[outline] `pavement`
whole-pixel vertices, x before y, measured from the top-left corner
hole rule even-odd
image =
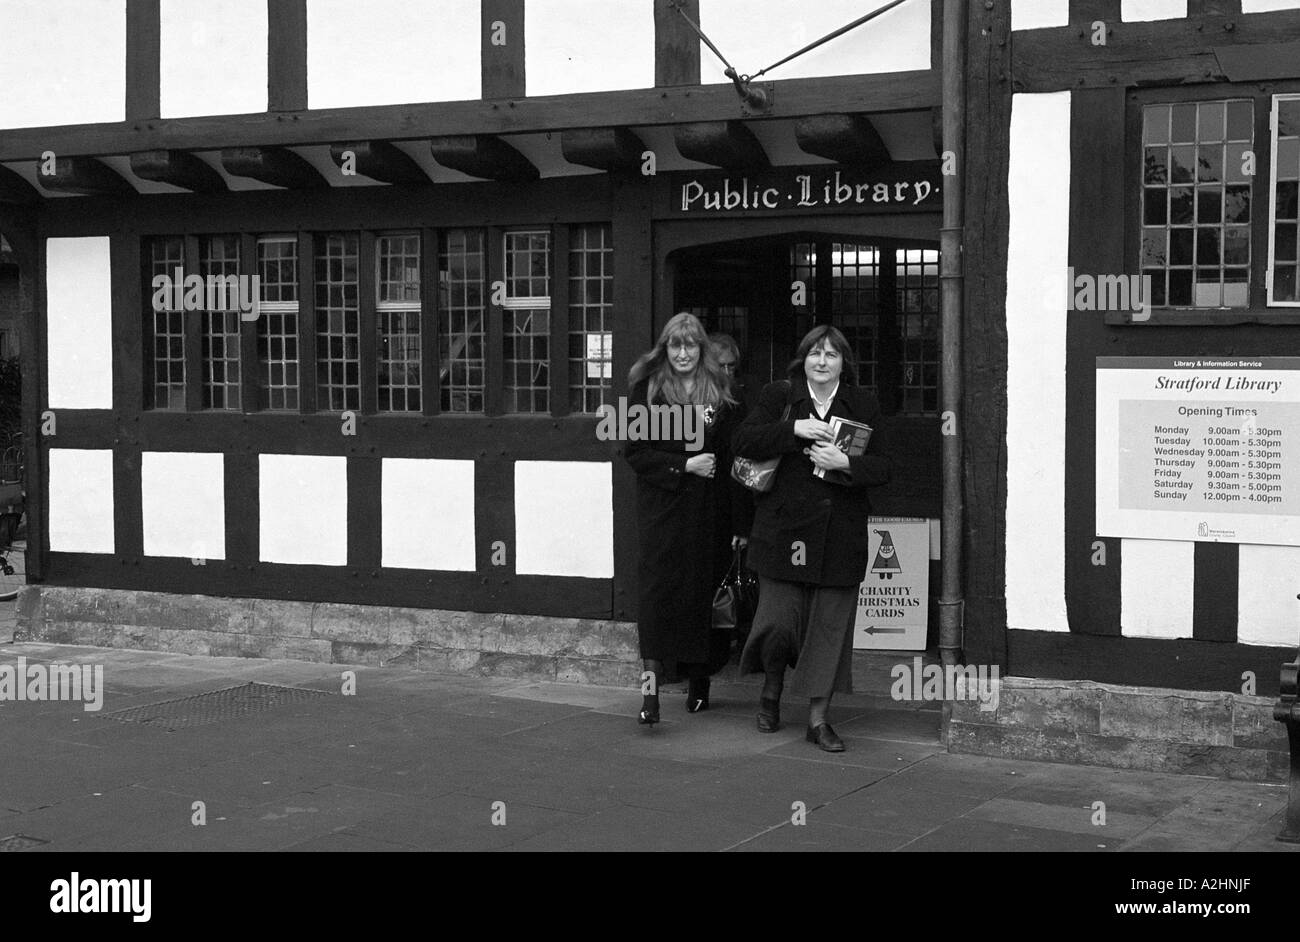
[[[103,709],[88,713],[81,702],[0,702],[0,845],[31,852],[149,850],[163,851],[640,850],[703,851],[1298,851],[1276,841],[1288,796],[1285,787],[1206,778],[947,754],[939,739],[940,712],[870,697],[837,698],[830,717],[849,747],[842,755],[825,754],[803,739],[806,705],[783,703],[785,729],[767,736],[754,729],[756,685],[715,682],[710,711],[689,716],[682,688],[664,688],[661,724],[651,729],[636,724],[639,691],[287,661],[219,658],[5,641],[12,637],[0,621],[0,665],[65,663],[103,666]],[[157,704],[251,684],[285,686],[274,706],[263,686],[155,709]],[[354,692],[344,693],[347,670],[355,672]]]

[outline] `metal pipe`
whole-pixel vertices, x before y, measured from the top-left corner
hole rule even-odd
[[[963,444],[964,440],[962,346],[964,277],[963,253],[966,110],[965,56],[969,0],[944,0],[942,76],[944,169],[955,165],[955,173],[943,177],[944,192],[940,268],[942,333],[942,379],[941,383],[942,445],[941,589],[938,603],[940,619],[940,655],[944,665],[956,665],[961,658],[964,641],[963,552],[964,522]]]

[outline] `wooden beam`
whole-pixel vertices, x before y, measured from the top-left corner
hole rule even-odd
[[[524,0],[481,0],[481,64],[482,86],[481,95],[482,99],[507,98],[523,98],[526,92],[525,49],[525,21]]]
[[[131,171],[139,178],[168,184],[199,193],[223,193],[228,191],[228,186],[220,173],[199,158],[189,152],[170,150],[160,150],[132,154],[130,160]]]
[[[245,147],[226,149],[221,152],[221,160],[226,171],[232,175],[247,177],[288,189],[324,189],[330,186],[311,164],[295,153],[286,149],[273,147]]]
[[[346,154],[350,153],[356,173],[383,182],[393,184],[427,184],[432,181],[409,155],[395,146],[384,141],[358,141],[330,145],[331,158],[343,170]]]
[[[696,22],[700,21],[699,0],[654,0],[655,56],[655,83],[656,87],[675,86],[698,86],[701,81],[701,44],[698,36],[674,6],[678,6]]]
[[[41,187],[52,192],[71,193],[86,195],[133,195],[137,193],[134,187],[113,169],[94,158],[58,156],[54,159],[53,173],[48,175],[38,170],[37,179]]]
[[[674,137],[677,149],[684,158],[732,170],[770,170],[770,162],[761,144],[749,129],[742,122],[732,120],[694,123],[679,125],[674,130]]]
[[[639,172],[646,147],[636,134],[624,127],[565,130],[561,135],[561,148],[564,158],[571,163],[612,172]]]
[[[42,195],[19,174],[0,165],[0,203],[6,203],[24,205],[32,205],[41,201]]]
[[[62,155],[114,155],[161,149],[203,151],[245,147],[309,145],[351,140],[415,141],[441,135],[463,135],[552,132],[584,127],[649,126],[733,119],[740,113],[733,85],[713,85],[528,97],[501,108],[474,101],[322,109],[289,121],[274,113],[171,119],[167,120],[6,130],[0,137],[0,162],[38,160],[47,149]],[[814,114],[918,111],[942,103],[938,76],[932,69],[872,75],[790,80],[776,83],[777,95],[765,119],[796,118]]]
[[[268,110],[272,112],[304,110],[308,108],[307,31],[307,11],[306,0],[271,0],[268,9]]]
[[[855,164],[868,169],[891,161],[891,155],[879,134],[869,120],[861,115],[840,114],[808,117],[798,122],[795,131],[797,143],[804,152],[846,164]]]
[[[435,138],[430,141],[431,153],[440,164],[475,177],[506,182],[528,182],[541,178],[538,169],[521,153],[501,139],[490,135],[468,135]]]
[[[126,84],[125,115],[128,121],[160,117],[161,71],[160,63],[161,49],[160,0],[126,0]]]

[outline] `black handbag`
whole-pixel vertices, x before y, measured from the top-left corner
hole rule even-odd
[[[713,602],[712,625],[713,630],[732,632],[742,638],[748,634],[756,610],[758,598],[758,579],[743,564],[743,548],[735,548],[732,564],[717,590]]]

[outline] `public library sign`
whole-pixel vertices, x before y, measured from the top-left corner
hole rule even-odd
[[[834,166],[790,168],[751,174],[711,172],[696,174],[674,174],[671,191],[673,216],[693,216],[731,214],[745,215],[784,211],[836,211],[860,213],[939,210],[941,203],[940,161],[921,161],[889,164],[869,172]]]

